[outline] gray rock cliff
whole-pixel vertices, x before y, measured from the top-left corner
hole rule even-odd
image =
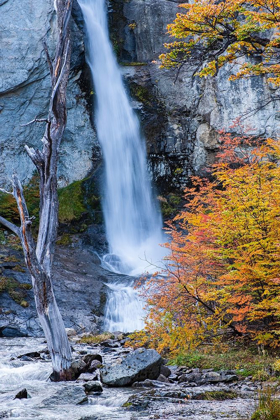
[[[218,136],[217,131],[222,129],[229,130],[236,119],[242,116],[242,123],[253,135],[280,136],[279,102],[274,101],[275,90],[261,78],[228,82],[229,68],[222,69],[216,78],[202,79],[192,77],[193,68],[183,67],[175,83],[176,71],[159,69],[158,55],[164,51],[163,43],[170,40],[166,32],[166,25],[173,21],[182,0],[108,0],[109,19],[112,42],[123,68],[124,77],[132,96],[132,104],[139,116],[146,138],[151,172],[163,191],[167,185],[175,188],[184,186],[190,174],[201,171],[205,164],[213,161],[217,147]],[[45,38],[52,54],[55,46],[55,13],[52,0],[5,0],[0,2],[0,34],[0,147],[1,153],[0,184],[6,185],[14,169],[19,173],[21,179],[27,183],[35,169],[24,151],[24,145],[39,146],[45,125],[37,123],[25,125],[36,117],[43,118],[47,114],[50,80],[42,42]],[[74,5],[72,70],[68,91],[68,122],[60,153],[59,181],[61,186],[83,178],[94,171],[101,160],[101,153],[91,121],[91,106],[94,88],[90,86],[89,72],[85,63],[81,12],[75,1]]]
[[[0,183],[7,185],[13,171],[16,170],[23,181],[27,181],[32,175],[34,167],[24,151],[24,144],[40,147],[40,141],[45,128],[44,124],[36,123],[25,125],[36,117],[43,118],[47,116],[50,88],[50,78],[43,47],[44,38],[49,46],[50,55],[54,54],[55,42],[55,22],[56,16],[52,0],[27,0],[23,2],[19,0],[0,1],[0,35],[0,148],[1,154],[0,177]],[[83,41],[82,34],[74,20],[73,25],[73,46],[72,69],[68,90],[68,122],[61,151],[59,173],[60,186],[65,185],[75,180],[84,178],[93,168],[96,155],[99,153],[95,134],[91,126],[85,94],[81,89],[81,80],[82,76],[81,63],[83,59]]]
[[[200,79],[192,77],[194,69],[184,66],[176,79],[176,70],[160,70],[158,57],[164,50],[163,44],[171,39],[166,33],[166,25],[172,22],[179,11],[178,6],[183,0],[132,0],[124,2],[117,0],[110,0],[110,18],[113,43],[117,43],[120,60],[133,65],[123,69],[133,97],[142,103],[135,104],[143,123],[147,138],[151,168],[156,179],[175,186],[183,186],[190,174],[201,171],[205,164],[213,161],[218,141],[218,131],[223,129],[238,132],[238,128],[232,128],[235,121],[241,117],[241,125],[253,135],[276,137],[280,135],[280,102],[274,100],[277,94],[274,88],[266,83],[262,77],[230,82],[228,79],[233,69],[223,68],[215,78]],[[137,89],[134,84],[142,87],[142,99]],[[144,88],[149,94],[143,101]],[[120,24],[116,25],[117,20]]]

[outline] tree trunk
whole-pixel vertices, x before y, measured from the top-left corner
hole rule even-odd
[[[0,222],[19,236],[21,240],[27,267],[31,275],[37,311],[47,342],[53,366],[52,380],[67,380],[72,379],[71,370],[71,351],[63,321],[56,303],[51,278],[55,243],[57,236],[58,213],[57,176],[57,164],[59,147],[65,129],[67,116],[66,109],[66,91],[70,69],[70,19],[73,0],[56,0],[58,39],[54,61],[50,58],[46,44],[44,46],[50,70],[52,85],[48,117],[44,120],[35,119],[30,123],[46,121],[46,129],[42,140],[43,146],[42,151],[25,146],[26,151],[39,172],[40,178],[40,215],[39,230],[36,245],[32,235],[32,221],[29,216],[20,181],[15,174],[13,178],[13,194],[16,199],[21,222],[21,227],[17,226],[0,216]]]
[[[51,379],[55,381],[65,380],[69,380],[73,379],[70,367],[71,367],[71,350],[63,321],[55,299],[50,278],[49,278],[43,273],[42,279],[32,277],[32,281],[34,289],[35,302],[40,322],[44,332],[47,341],[48,347],[52,361],[53,369],[53,373]],[[44,307],[45,300],[47,300],[47,303]]]

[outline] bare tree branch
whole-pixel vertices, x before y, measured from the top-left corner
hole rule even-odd
[[[20,237],[20,229],[14,224],[10,222],[1,216],[0,217],[0,223],[7,228],[13,232],[19,237]]]
[[[50,57],[47,45],[45,40],[43,40],[43,46],[46,56],[47,62],[49,66],[49,69],[51,77],[53,76],[53,70],[52,61]]]
[[[50,101],[50,110],[52,110],[53,106],[53,101],[56,94],[58,88],[64,75],[64,73],[65,67],[68,61],[68,54],[70,45],[70,41],[68,40],[66,47],[65,55],[63,64],[61,70],[54,87],[53,88]]]
[[[2,188],[0,188],[0,191],[6,194],[13,195],[13,192],[10,192]]]
[[[47,123],[50,121],[46,119],[38,119],[36,116],[33,120],[25,124],[22,124],[19,126],[24,127],[28,126],[36,122],[43,123]]]

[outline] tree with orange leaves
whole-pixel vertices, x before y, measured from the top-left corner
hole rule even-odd
[[[280,326],[280,171],[279,163],[280,147],[276,141],[268,140],[261,146],[254,145],[252,139],[240,139],[228,134],[223,136],[223,149],[219,156],[220,160],[213,168],[214,181],[193,178],[193,187],[186,190],[187,203],[184,210],[169,224],[168,232],[171,239],[165,246],[170,250],[165,269],[149,280],[146,289],[147,305],[149,309],[144,335],[161,351],[166,349],[175,353],[187,347],[195,346],[207,339],[216,340],[221,338],[225,331],[238,335],[247,335],[259,343],[272,346],[279,346]]]
[[[177,40],[164,46],[169,50],[166,54],[161,54],[162,68],[180,67],[186,63],[190,63],[196,67],[195,74],[201,76],[216,75],[219,69],[227,63],[232,63],[240,60],[241,64],[237,73],[231,76],[232,80],[253,75],[268,75],[268,81],[279,87],[280,83],[280,0],[195,0],[192,4],[183,4],[179,6],[187,12],[178,13],[174,22],[168,26],[168,33]]]

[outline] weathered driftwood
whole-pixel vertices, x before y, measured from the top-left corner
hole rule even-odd
[[[48,117],[46,121],[46,129],[42,140],[43,144],[42,150],[25,147],[26,151],[39,172],[40,180],[40,215],[38,236],[36,244],[32,234],[32,221],[29,216],[20,181],[16,175],[12,176],[13,194],[16,200],[22,226],[18,227],[0,216],[0,222],[20,237],[27,266],[31,275],[38,316],[45,334],[53,365],[53,380],[64,380],[71,379],[71,351],[63,321],[56,303],[51,280],[55,243],[57,236],[58,214],[57,173],[58,152],[66,124],[67,117],[66,108],[66,91],[70,69],[70,57],[71,53],[70,36],[70,24],[72,4],[72,0],[56,0],[58,39],[55,56],[52,62],[45,43],[44,47],[50,70],[52,85]]]

